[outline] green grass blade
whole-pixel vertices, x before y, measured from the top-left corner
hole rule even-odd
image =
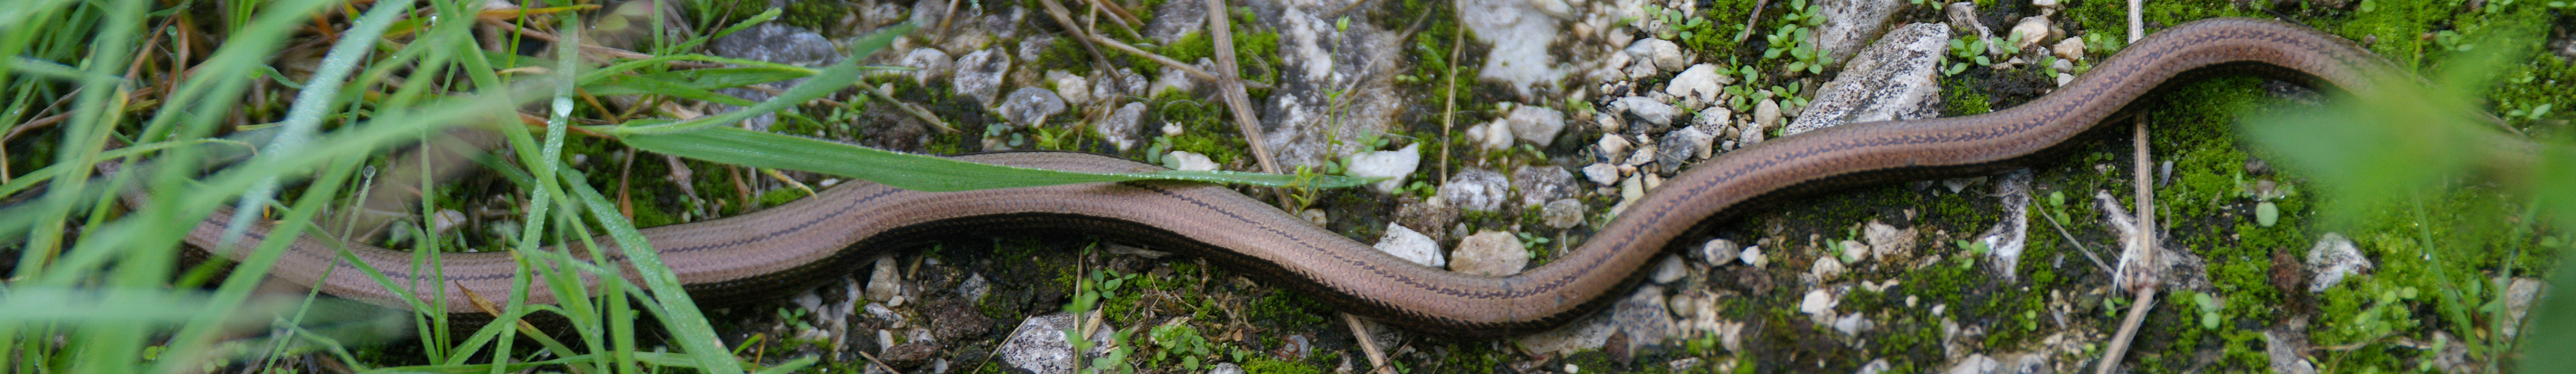
[[[1375,178],[1323,176],[1301,181],[1298,176],[1239,172],[1168,171],[1145,173],[1086,173],[992,165],[874,149],[828,141],[727,127],[716,127],[687,132],[663,134],[636,133],[619,136],[630,146],[648,151],[735,165],[807,171],[867,180],[901,188],[924,191],[956,191],[1081,183],[1147,180],[1181,180],[1280,187],[1311,186],[1318,188],[1345,188],[1375,182]]]

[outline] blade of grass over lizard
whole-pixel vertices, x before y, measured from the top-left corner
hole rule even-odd
[[[984,164],[882,150],[814,139],[727,127],[715,127],[680,133],[658,134],[627,134],[620,136],[629,146],[648,151],[735,165],[807,171],[851,177],[918,191],[958,191],[1055,185],[1077,183],[1153,180],[1179,180],[1280,187],[1344,188],[1375,182],[1377,178],[1334,176],[1310,176],[1214,171],[1166,171],[1150,173],[1084,173]]]

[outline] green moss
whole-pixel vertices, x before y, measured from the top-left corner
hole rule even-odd
[[[842,33],[841,20],[852,15],[853,10],[845,3],[837,1],[796,1],[787,3],[778,21],[788,25],[795,26],[822,33],[838,34]]]
[[[1321,374],[1325,370],[1301,363],[1275,360],[1266,357],[1252,358],[1248,363],[1242,365],[1246,373],[1253,374]]]

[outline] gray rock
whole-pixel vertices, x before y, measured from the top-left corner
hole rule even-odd
[[[821,35],[802,28],[777,24],[763,24],[713,40],[708,45],[709,53],[713,55],[801,66],[822,66],[838,62],[841,56],[830,41]],[[765,91],[737,87],[717,90],[718,93],[756,102],[769,99],[773,96]],[[742,127],[765,132],[776,118],[774,113],[765,113],[745,120]],[[798,78],[769,84],[773,87],[784,88],[801,84],[805,78]],[[719,113],[743,109],[735,106],[718,104],[714,112]]]
[[[932,82],[937,81],[948,76],[954,61],[948,54],[938,49],[925,47],[912,50],[905,55],[898,65],[917,69],[909,73],[918,84],[926,86]]]
[[[1614,101],[1611,105],[1616,112],[1623,112],[1658,126],[1669,126],[1678,113],[1674,107],[1647,97],[1635,96],[1629,96]]]
[[[1384,234],[1374,247],[1382,252],[1419,264],[1436,268],[1446,266],[1446,261],[1440,255],[1437,243],[1430,238],[1416,231],[1395,223],[1389,223]]]
[[[1712,239],[1706,242],[1697,250],[1691,253],[1698,255],[1697,259],[1715,266],[1722,266],[1737,261],[1740,252],[1743,248],[1730,240],[1722,239]]]
[[[1531,254],[1512,233],[1488,230],[1479,232],[1463,239],[1451,257],[1449,268],[1454,272],[1476,275],[1492,275],[1497,276],[1517,274],[1525,268]]]
[[[955,67],[955,77],[952,81],[952,88],[958,96],[974,98],[987,105],[996,104],[1004,81],[1011,66],[1011,57],[999,48],[990,48],[969,53],[957,60]]]
[[[1515,138],[1507,119],[1499,119],[1493,122],[1479,124],[1469,127],[1463,135],[1481,150],[1496,151],[1506,149],[1512,145]]]
[[[1146,92],[1146,96],[1151,97],[1163,96],[1168,93],[1192,94],[1199,89],[1196,78],[1179,69],[1168,67],[1164,67],[1153,81]],[[1212,62],[1206,58],[1202,58],[1193,65],[1203,69],[1213,66]]]
[[[1622,51],[1634,57],[1637,64],[1652,64],[1657,72],[1671,72],[1683,70],[1690,65],[1690,59],[1684,52],[1677,43],[1667,40],[1650,38],[1636,41]]]
[[[1054,85],[1053,92],[1063,100],[1067,105],[1080,106],[1088,103],[1092,100],[1090,84],[1088,78],[1058,70],[1051,70],[1046,73],[1048,82]]]
[[[1209,374],[1246,374],[1245,369],[1231,362],[1225,363],[1217,363],[1209,369]]]
[[[1301,165],[1317,165],[1361,151],[1364,136],[1384,133],[1411,99],[1398,94],[1392,78],[1400,45],[1410,45],[1411,39],[1399,40],[1398,33],[1379,29],[1373,22],[1351,22],[1346,30],[1317,13],[1331,10],[1288,5],[1274,16],[1262,16],[1278,22],[1281,65],[1276,72],[1278,89],[1272,91],[1264,101],[1251,102],[1260,107],[1258,118],[1264,130],[1262,138],[1278,164],[1289,169]],[[1258,73],[1250,68],[1252,60],[1246,60],[1246,74]],[[1246,56],[1242,59],[1256,59],[1261,56]]]
[[[1035,35],[1021,40],[1016,49],[1016,56],[1019,61],[1028,61],[1032,62],[1039,61],[1047,51],[1051,49],[1059,39],[1053,35]],[[1026,84],[1031,83],[1024,81],[1020,83]]]
[[[958,287],[958,292],[963,300],[970,302],[981,302],[985,296],[990,294],[991,286],[988,280],[979,274],[970,274],[968,278],[960,283]]]
[[[1916,245],[1916,231],[1912,228],[1900,229],[1880,221],[1873,220],[1864,227],[1863,235],[1876,257],[1892,262],[1909,260]]]
[[[1617,184],[1621,177],[1617,167],[1613,165],[1604,163],[1596,163],[1587,166],[1582,169],[1586,177],[1591,181],[1602,186],[1612,186]]]
[[[1558,20],[1535,8],[1529,0],[1467,0],[1459,2],[1456,9],[1464,26],[1480,40],[1492,44],[1477,79],[1504,83],[1524,98],[1532,96],[1531,85],[1552,84],[1567,73],[1558,68],[1553,56],[1547,49],[1560,34]]]
[[[1802,298],[1799,304],[1799,311],[1806,314],[1818,316],[1832,316],[1833,308],[1838,305],[1839,299],[1831,292],[1820,288],[1808,291]]]
[[[1975,354],[1962,359],[1946,370],[1945,374],[1989,374],[1998,373],[2003,366],[2001,362],[1982,354]]]
[[[876,301],[888,301],[901,294],[903,287],[898,273],[895,259],[891,257],[878,257],[875,262],[866,291],[867,300]]]
[[[1551,146],[1558,133],[1565,127],[1565,114],[1554,109],[1529,105],[1521,105],[1515,107],[1505,119],[1513,135],[1521,140],[1543,147]]]
[[[1760,246],[1749,246],[1740,251],[1738,255],[1739,260],[1744,264],[1758,268],[1762,268],[1766,266],[1768,262],[1767,257],[1762,252]]]
[[[1374,183],[1370,187],[1381,193],[1392,193],[1403,186],[1406,179],[1418,168],[1421,156],[1418,143],[1393,151],[1382,151],[1362,152],[1349,157],[1346,167],[1346,174],[1357,177],[1390,177],[1390,179]]]
[[[1842,261],[1830,256],[1827,256],[1816,259],[1811,267],[1810,274],[1814,275],[1817,279],[1825,281],[1832,281],[1837,279],[1846,271],[1846,267]]]
[[[1559,166],[1550,165],[1536,167],[1524,166],[1515,168],[1512,175],[1512,185],[1521,198],[1521,207],[1538,206],[1554,200],[1571,198],[1579,191],[1576,180],[1571,173]]]
[[[1008,122],[1017,126],[1027,127],[1041,125],[1048,116],[1062,113],[1066,108],[1066,103],[1051,90],[1034,87],[1024,87],[1010,93],[997,109]]]
[[[2321,292],[2332,287],[2350,275],[2366,273],[2373,268],[2373,263],[2360,252],[2352,241],[2337,233],[2329,232],[2322,236],[2310,249],[2306,263],[2313,276],[2312,282],[2308,289],[2312,292]]]
[[[1715,137],[1698,126],[1691,126],[1668,132],[1658,142],[1656,158],[1659,174],[1670,175],[1679,171],[1685,162],[1694,159],[1708,152],[1707,148]]]
[[[1824,19],[1815,32],[1815,37],[1819,47],[1828,52],[1833,61],[1849,61],[1866,44],[1888,30],[1895,13],[1906,6],[1908,2],[1904,0],[1819,0],[1814,4],[1822,9],[1818,14]]]
[[[1557,229],[1567,229],[1575,226],[1583,222],[1583,218],[1586,213],[1584,204],[1578,200],[1568,198],[1552,201],[1544,205],[1541,210],[1541,217],[1544,225]]]
[[[1076,327],[1074,315],[1066,313],[1029,317],[993,352],[1005,364],[1034,373],[1072,373],[1076,357],[1067,339],[1067,331]]]
[[[1147,107],[1144,103],[1130,102],[1116,110],[1107,118],[1095,123],[1092,128],[1105,141],[1115,146],[1121,151],[1127,151],[1134,147],[1139,141],[1138,136]]]
[[[1170,0],[1154,8],[1153,19],[1148,23],[1143,31],[1144,36],[1154,40],[1159,44],[1168,44],[1176,42],[1191,33],[1202,33],[1206,30],[1205,23],[1208,19],[1206,6],[1198,0]]]
[[[1833,324],[1831,324],[1832,329],[1840,333],[1845,336],[1857,336],[1859,333],[1867,331],[1874,327],[1874,323],[1862,313],[1851,313],[1835,319]]]
[[[1491,170],[1470,167],[1461,170],[1449,178],[1448,184],[1439,187],[1438,197],[1446,200],[1450,205],[1469,211],[1498,211],[1509,190],[1509,182],[1503,174]]]
[[[2273,373],[2296,374],[2314,374],[2318,372],[2315,364],[2306,358],[2305,354],[2310,348],[2305,330],[2306,316],[2295,317],[2289,322],[2264,331],[2265,351],[2269,363],[2268,367]]]
[[[1940,63],[1946,51],[1949,33],[1937,24],[1913,24],[1896,29],[1851,60],[1844,73],[1825,85],[1799,118],[1783,130],[1784,136],[1845,123],[1927,118],[1937,115],[1941,108],[1939,78]]]
[[[2503,330],[2504,336],[2509,338],[2518,336],[2522,322],[2532,306],[2534,302],[2546,285],[2541,279],[2526,277],[2515,277],[2505,287],[2505,291],[2507,316]]]
[[[1564,354],[1584,350],[1607,349],[1612,336],[1625,332],[1629,346],[1621,349],[1632,349],[1638,346],[1661,342],[1666,334],[1672,330],[1675,323],[1664,307],[1663,288],[1651,284],[1641,286],[1627,298],[1614,305],[1611,310],[1580,319],[1558,328],[1521,337],[1518,343],[1525,351],[1544,354]]]
[[[1115,100],[1134,95],[1144,95],[1148,90],[1149,82],[1142,76],[1124,69],[1109,69],[1092,79],[1090,83],[1092,99],[1101,100]]]

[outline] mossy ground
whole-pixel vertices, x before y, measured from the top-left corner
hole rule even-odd
[[[2300,103],[2279,99],[2259,78],[2228,78],[2190,84],[2149,99],[2140,109],[2151,125],[2151,159],[2172,164],[2172,175],[2154,190],[2168,244],[2187,248],[2207,261],[2211,288],[2166,294],[2149,315],[2126,366],[2141,372],[2266,370],[2263,334],[2294,318],[2306,318],[2314,360],[2331,372],[2417,369],[2430,355],[2407,344],[2432,340],[2437,331],[2493,350],[2492,318],[2479,308],[2500,292],[2492,285],[2471,290],[2462,286],[2504,275],[2527,276],[2557,261],[2535,238],[2555,231],[2532,226],[2501,192],[2474,187],[2426,196],[2415,203],[2385,207],[2354,223],[2329,223],[2316,206],[2332,197],[2293,170],[2249,174],[2247,163],[2266,159],[2238,136],[2238,113]],[[1956,193],[1928,183],[1899,183],[1807,197],[1717,226],[1717,236],[1749,243],[1771,238],[1772,266],[1753,275],[1771,279],[1768,289],[1721,302],[1728,319],[1753,322],[1746,352],[1658,345],[1624,358],[1592,351],[1543,360],[1536,368],[1653,372],[1672,370],[1658,361],[1701,356],[1704,370],[1727,362],[1742,372],[1847,371],[1872,359],[1889,359],[1898,372],[1937,371],[1948,363],[1941,320],[1980,328],[1984,334],[1966,343],[1976,352],[2020,351],[2060,333],[2099,339],[2117,328],[2128,299],[2106,292],[2110,275],[2087,256],[2116,256],[2117,240],[2091,197],[2103,191],[2130,205],[2132,151],[2125,130],[2088,138],[2062,159],[2037,164],[2028,248],[2018,264],[2000,264],[1967,255],[1950,243],[1972,237],[2001,218],[1987,182]],[[1321,352],[1358,352],[1332,311],[1304,297],[1192,259],[1135,260],[1035,242],[992,246],[993,268],[1049,276],[1032,280],[1058,296],[1080,286],[1083,268],[1138,275],[1134,290],[1112,298],[1105,313],[1113,324],[1151,326],[1186,316],[1218,346],[1260,352],[1278,349],[1283,334],[1307,334]],[[2418,37],[2432,31],[2480,32],[2506,25],[2538,24],[2557,15],[2527,9],[2495,17],[2445,3],[2387,2],[2370,12],[2306,8],[2275,10],[2348,37],[2379,39],[2368,47],[2411,68],[2437,64],[2445,48]],[[1880,292],[1856,289],[1845,296],[1838,311],[1865,314],[1879,327],[1843,337],[1795,311],[1798,278],[1834,240],[1853,239],[1855,228],[1872,220],[1916,229],[1919,257],[1943,256],[1939,262],[1913,264],[1864,263],[1841,279],[1899,283]],[[1444,98],[1452,87],[1439,78],[1458,79],[1460,124],[1491,117],[1494,90],[1477,87],[1471,63],[1449,76],[1452,22],[1433,20],[1407,44],[1410,80],[1399,87],[1419,97]],[[1202,98],[1168,95],[1149,99],[1149,124],[1178,123],[1188,135],[1159,139],[1162,149],[1206,153],[1221,164],[1243,166],[1247,159],[1221,104]],[[2276,284],[2274,279],[2326,231],[2352,237],[2382,268],[2322,294]],[[1531,359],[1496,341],[1414,340],[1393,365],[1414,372],[1488,372]],[[1945,116],[1974,114],[2019,105],[2038,93],[2005,87],[2048,78],[2035,72],[1977,68],[1944,81]],[[2558,103],[2576,94],[2559,82],[2576,80],[2576,69],[2555,58],[2535,58],[2508,68],[2489,101],[2498,113]],[[1513,164],[1580,155],[1580,145],[1483,153],[1446,134],[1438,105],[1414,105],[1394,137],[1446,148],[1460,162]],[[2146,14],[2151,25],[2171,25],[2199,18],[2266,14],[2222,1],[2150,2]],[[2071,1],[2064,27],[2083,33],[2125,34],[2118,1]],[[1758,45],[1739,45],[1726,38],[1695,38],[1687,45],[1708,60],[1760,63]],[[1343,358],[1338,353],[1289,362],[1265,355],[1244,365],[1256,373],[1327,372]],[[1239,54],[1275,57],[1277,35],[1238,27]],[[1060,42],[1039,67],[1080,70],[1094,63],[1085,53]],[[1405,1],[1382,5],[1380,21],[1451,10],[1429,2]],[[1534,227],[1531,214],[1488,214],[1461,219],[1472,227]],[[1206,54],[1205,38],[1196,35],[1156,50],[1187,62]],[[1982,4],[1991,18],[2036,12],[2024,0]],[[1730,26],[1750,9],[1721,3],[1700,13]],[[2245,192],[2262,179],[2299,191],[2267,200]],[[2553,114],[2514,122],[2546,135],[2565,122]],[[2282,212],[2278,225],[2255,223],[2256,206],[2268,201]],[[1323,205],[1379,204],[1354,193],[1328,193]],[[976,150],[970,138],[943,137],[930,149]],[[907,89],[916,101],[942,102],[941,88]],[[999,320],[1045,308],[987,308]],[[1998,281],[1995,266],[2013,266],[2018,279]],[[2224,306],[2196,306],[2194,294],[2204,294]],[[2102,346],[2086,343],[2079,355],[2098,356]],[[963,108],[933,104],[943,116],[958,114]],[[2202,325],[2204,310],[2214,310],[2215,329]],[[1372,239],[1373,229],[1352,230],[1355,239]],[[1727,25],[1695,33],[1732,35]],[[1131,68],[1150,72],[1150,62],[1130,60]],[[1383,207],[1333,211],[1337,213],[1383,211]],[[1416,180],[1436,180],[1441,175],[1425,171]]]

